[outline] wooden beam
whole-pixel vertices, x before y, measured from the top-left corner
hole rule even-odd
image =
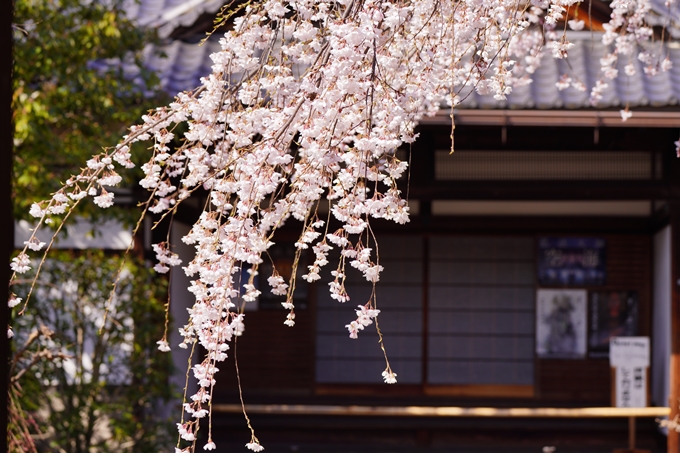
[[[419,417],[473,417],[496,418],[618,418],[641,417],[662,417],[670,414],[670,407],[622,408],[602,407],[568,408],[526,408],[462,407],[406,406],[357,406],[323,405],[247,404],[244,409],[251,414],[352,416],[396,416]],[[240,404],[213,404],[213,411],[217,413],[240,413],[244,410]]]
[[[666,200],[673,196],[667,184],[662,181],[621,181],[613,182],[591,181],[449,181],[430,181],[430,184],[411,185],[409,194],[410,199],[427,200],[450,200],[454,199],[461,200],[593,200]]]
[[[680,111],[651,112],[647,111],[635,111],[633,117],[623,122],[619,111],[577,110],[514,110],[492,109],[457,109],[454,113],[456,126],[467,125],[502,126],[548,126],[571,127],[619,127],[634,128],[638,127],[651,128],[676,128],[680,122]],[[451,125],[450,110],[443,109],[434,116],[422,118],[419,124],[424,125]]]
[[[533,398],[535,395],[535,386],[531,385],[475,384],[460,384],[458,385],[426,385],[424,389],[425,395],[438,396],[464,396],[469,397],[473,396],[490,397],[523,398]]]
[[[377,231],[392,234],[470,234],[474,235],[481,234],[495,235],[500,234],[601,234],[652,234],[657,226],[650,218],[636,217],[558,217],[536,216],[436,216],[429,218],[427,222],[416,215],[411,217],[411,221],[404,225],[399,225],[389,221],[372,221],[372,227]]]

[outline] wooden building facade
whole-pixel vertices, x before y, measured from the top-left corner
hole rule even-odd
[[[545,55],[530,84],[515,88],[503,102],[468,91],[455,115],[455,152],[451,154],[449,114],[422,120],[419,140],[397,152],[412,165],[401,187],[411,206],[411,221],[406,225],[372,222],[379,239],[380,264],[386,268],[377,287],[379,319],[392,369],[397,373],[397,385],[383,384],[384,359],[374,330],[362,331],[357,341],[349,339],[344,325],[355,319],[354,307],[365,302],[371,287],[357,274],[348,274],[349,303],[339,304],[328,295],[329,268],[314,285],[300,281],[296,293],[296,327],[284,326],[285,310],[263,290],[256,307],[247,311],[246,332],[235,346],[245,403],[264,403],[350,406],[355,404],[484,407],[591,407],[612,405],[612,374],[605,345],[610,335],[649,336],[653,355],[647,381],[649,405],[670,406],[676,416],[680,399],[680,163],[674,148],[680,126],[680,47],[675,33],[663,50],[673,64],[671,70],[647,77],[639,66],[633,76],[618,62],[619,77],[609,82],[596,111],[590,106],[589,93],[600,77],[600,58],[608,52],[595,31],[568,32],[573,45],[567,62]],[[140,9],[131,13],[142,24],[151,24],[165,40],[146,60],[169,92],[194,88],[213,65],[209,54],[220,49],[218,32],[202,46],[195,46],[213,26],[214,12],[224,2],[217,0],[190,2],[142,0]],[[293,418],[284,415],[263,420],[282,439],[311,438],[310,429],[321,429],[318,439],[346,439],[350,430],[390,427],[381,440],[412,429],[419,444],[428,444],[428,431],[442,425],[460,433],[495,424],[475,421],[440,425],[434,418],[423,422],[323,417]],[[179,240],[196,218],[203,201],[189,199],[173,222],[172,242],[186,261],[193,251]],[[291,222],[277,235],[271,253],[280,271],[290,265],[300,226]],[[219,372],[215,404],[238,404],[238,385],[232,356]],[[179,271],[171,281],[175,320],[184,319],[192,296],[185,291],[189,280]],[[575,260],[596,259],[588,270],[576,264],[551,267],[544,261],[551,249]],[[594,2],[586,13],[597,31],[611,12],[606,2]],[[230,434],[243,428],[239,414],[224,413],[214,420]],[[503,421],[508,437],[537,425],[549,429],[534,420]],[[584,91],[555,87],[563,74],[576,75],[588,88]],[[654,1],[648,21],[668,14],[668,6]],[[667,452],[678,453],[678,435],[668,435]],[[186,366],[187,352],[173,352],[178,368]],[[632,108],[633,116],[623,123],[618,108]],[[656,432],[655,421],[648,419],[647,431]],[[172,378],[182,388],[184,373]],[[604,432],[593,428],[592,439]]]
[[[680,321],[680,162],[675,152],[680,112],[640,113],[623,125],[616,112],[461,111],[456,116],[455,151],[452,155],[447,115],[422,122],[418,141],[398,153],[411,162],[410,174],[402,189],[408,196],[413,215],[407,226],[375,221],[381,265],[386,268],[377,287],[379,319],[390,363],[399,378],[396,385],[383,384],[381,374],[386,365],[372,325],[352,341],[344,326],[355,318],[354,307],[367,301],[372,287],[358,274],[347,273],[350,301],[342,305],[328,295],[329,269],[312,285],[301,281],[296,296],[296,327],[284,327],[285,312],[278,302],[263,294],[254,309],[247,312],[247,330],[235,349],[246,403],[354,405],[358,404],[487,407],[604,407],[612,405],[612,374],[605,344],[610,336],[648,336],[651,342],[652,360],[648,381],[650,406],[667,406],[678,400]],[[571,246],[596,256],[590,277],[566,266],[546,280],[545,252],[552,247],[567,255]],[[238,404],[237,380],[231,357],[220,373],[215,404]],[[299,228],[292,224],[277,235],[272,255],[279,269],[290,263]],[[553,298],[569,295],[566,312],[555,307],[552,314],[541,311],[541,293]],[[567,345],[546,347],[540,329],[565,332]],[[270,419],[288,432],[307,432],[291,420]],[[317,418],[298,422],[312,426],[341,426],[337,420]],[[670,434],[666,451],[677,452],[677,435]],[[233,415],[223,414],[221,420],[232,429],[238,423]],[[420,425],[413,435],[427,438],[429,424]],[[510,426],[519,431],[534,424],[528,421]],[[655,431],[653,420],[644,422],[648,432]],[[467,431],[466,425],[453,425],[447,429]]]

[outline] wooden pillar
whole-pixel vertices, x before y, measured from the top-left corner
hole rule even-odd
[[[0,356],[4,362],[0,376],[0,387],[2,392],[0,396],[0,424],[7,433],[7,414],[8,382],[9,384],[7,361],[9,353],[9,341],[4,331],[8,323],[9,311],[6,301],[8,297],[8,284],[10,277],[10,269],[8,264],[13,247],[14,229],[12,194],[11,186],[13,162],[13,132],[12,111],[11,107],[13,94],[11,77],[13,64],[13,9],[14,2],[7,2],[3,10],[1,30],[2,30],[2,42],[4,50],[1,57],[2,65],[0,71],[0,135],[2,150],[0,154],[0,207],[3,213],[0,219],[0,229],[4,236],[0,246],[0,280],[4,289],[1,300],[3,305],[0,309]]]
[[[429,235],[424,235],[422,239],[422,301],[421,305],[422,309],[422,347],[421,352],[422,356],[421,365],[421,370],[422,388],[423,394],[426,394],[428,385],[429,344],[429,300],[430,244],[431,239]],[[427,200],[428,208],[430,202]]]
[[[672,287],[671,298],[671,345],[670,368],[670,390],[669,403],[671,410],[670,420],[679,415],[680,401],[680,202],[676,201],[670,203],[671,233],[671,283]],[[667,453],[680,453],[680,434],[670,429],[668,435]]]
[[[636,439],[636,417],[629,417],[629,449],[632,453],[635,449]]]

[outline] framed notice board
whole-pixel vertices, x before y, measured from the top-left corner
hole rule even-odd
[[[538,255],[537,264],[538,282],[540,286],[571,286],[604,285],[606,278],[606,241],[601,238],[567,237],[540,237],[537,250]]]

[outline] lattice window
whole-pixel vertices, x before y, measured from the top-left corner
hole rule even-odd
[[[484,237],[454,237],[432,236],[430,240],[428,322],[428,384],[507,384],[532,385],[534,378],[534,247],[532,238]]]
[[[400,383],[420,383],[422,379],[422,323],[423,243],[421,236],[379,236],[380,264],[385,267],[377,287],[378,308],[383,312],[378,316],[380,328],[385,335],[391,367],[397,374]],[[378,344],[374,326],[369,326],[359,334],[359,338],[355,340],[350,339],[345,325],[357,318],[354,311],[357,305],[367,303],[372,287],[359,272],[347,265],[347,290],[352,300],[342,304],[329,297],[327,284],[331,279],[328,269],[317,284],[316,382],[321,383],[382,383],[381,373],[385,368],[385,362]],[[331,263],[337,262],[336,258],[328,258]]]
[[[472,180],[648,180],[661,178],[661,172],[655,166],[652,153],[644,151],[623,152],[613,151],[501,151],[457,150],[452,154],[447,150],[436,150],[435,155],[435,179],[441,181]]]

